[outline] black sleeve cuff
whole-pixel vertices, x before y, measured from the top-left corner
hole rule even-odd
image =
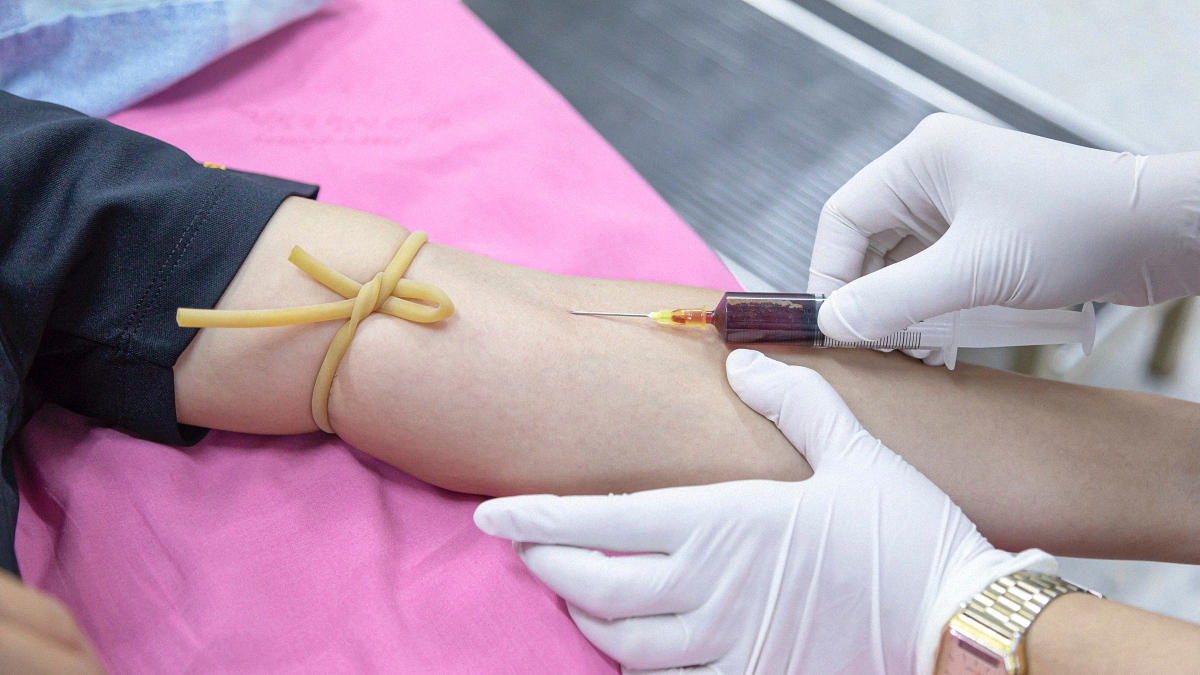
[[[199,330],[179,328],[174,318],[178,307],[212,308],[216,304],[280,203],[289,195],[315,196],[316,187],[264,176],[265,180],[248,180],[244,173],[196,166],[197,175],[177,212],[191,214],[191,218],[165,219],[160,228],[100,252],[107,258],[105,266],[86,265],[77,282],[92,286],[57,308],[29,378],[38,384],[46,399],[153,441],[173,445],[191,445],[202,439],[208,429],[176,423],[173,365]]]

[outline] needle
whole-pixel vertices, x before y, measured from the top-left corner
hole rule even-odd
[[[627,313],[611,312],[583,311],[573,310],[570,312],[575,315],[609,316],[632,317],[651,318],[650,314]]]
[[[578,315],[648,318],[662,325],[689,326],[702,328],[713,321],[713,315],[704,308],[687,309],[662,310],[646,314],[638,313],[603,312],[572,310],[571,314]]]

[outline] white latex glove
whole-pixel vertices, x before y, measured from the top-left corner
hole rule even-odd
[[[814,370],[790,367],[749,350],[737,350],[726,362],[730,384],[748,405],[775,422],[812,465],[815,476],[804,482],[747,481],[656,490],[626,495],[560,497],[541,495],[494,499],[479,505],[474,519],[483,532],[521,542],[515,547],[530,570],[566,600],[571,615],[585,636],[630,672],[781,673],[889,673],[929,675],[941,629],[962,603],[1000,576],[1022,569],[1054,570],[1054,558],[1034,549],[1017,556],[994,549],[941,490],[863,429],[835,391]],[[599,550],[636,553],[611,557]]]
[[[946,312],[983,305],[1033,309],[1061,308],[1094,299],[1143,306],[1200,293],[1200,153],[1145,157],[1089,149],[990,126],[945,114],[929,116],[903,141],[858,173],[829,199],[820,217],[810,270],[809,292],[830,295],[818,315],[821,331],[838,340],[877,339]]]

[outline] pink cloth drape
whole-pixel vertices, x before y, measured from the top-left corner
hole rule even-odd
[[[479,498],[436,489],[326,436],[268,437],[214,432],[195,448],[177,449],[141,441],[47,405],[24,430],[18,553],[26,580],[65,601],[113,673],[616,673],[616,666],[581,638],[558,599],[529,575],[506,543],[476,531],[470,517]],[[176,144],[197,159],[322,184],[321,200],[376,213],[428,232],[433,240],[523,266],[566,274],[643,279],[735,289],[736,283],[719,261],[638,175],[562,99],[456,0],[337,0],[314,16],[233,54],[112,121]]]

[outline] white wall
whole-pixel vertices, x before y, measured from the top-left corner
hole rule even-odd
[[[1040,88],[1154,152],[1200,150],[1200,3],[1193,0],[878,0],[882,4],[901,13]]]

